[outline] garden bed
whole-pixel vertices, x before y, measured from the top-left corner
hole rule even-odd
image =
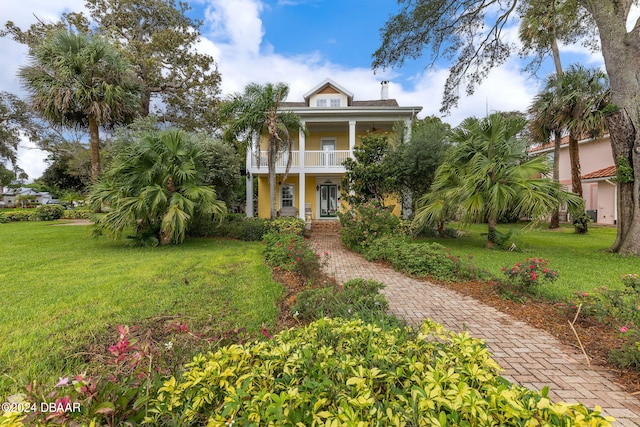
[[[519,320],[527,322],[533,326],[551,333],[562,342],[575,348],[581,352],[578,342],[568,322],[573,320],[575,310],[546,301],[539,301],[532,298],[519,296],[526,299],[522,302],[505,298],[499,295],[492,284],[485,282],[456,282],[442,285],[489,305]],[[617,381],[624,386],[627,392],[631,393],[640,392],[640,373],[631,369],[621,369],[608,362],[607,355],[612,348],[620,348],[623,341],[612,326],[599,322],[594,318],[586,318],[580,317],[575,324],[575,328],[592,364],[602,366],[615,375]]]

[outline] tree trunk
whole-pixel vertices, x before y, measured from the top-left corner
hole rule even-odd
[[[560,154],[561,140],[562,140],[560,132],[554,132],[554,150],[553,173],[553,181],[557,183],[559,182],[559,166]],[[550,229],[554,229],[559,228],[559,205],[552,214],[549,226]]]
[[[634,253],[630,248],[637,237],[633,238],[633,234],[639,234],[635,231],[632,235],[627,237],[632,229],[633,219],[638,217],[638,203],[634,203],[634,200],[639,200],[637,196],[639,192],[637,188],[638,180],[628,183],[617,182],[617,189],[618,193],[617,202],[617,210],[618,214],[617,223],[617,233],[616,240],[609,250],[617,252]],[[633,167],[634,171],[634,179],[638,170],[636,165],[634,165],[633,152],[631,143],[635,137],[635,130],[628,114],[621,110],[606,117],[608,127],[611,137],[612,151],[617,162],[617,157],[625,157]],[[631,154],[631,158],[625,156]],[[634,222],[638,225],[638,220]]]
[[[485,248],[489,249],[494,247],[496,243],[496,235],[497,221],[497,217],[494,215],[490,215],[487,219],[488,225],[488,233],[487,242]]]
[[[100,172],[100,156],[99,129],[98,124],[94,116],[88,115],[90,143],[91,157],[92,181],[96,182],[99,176]]]
[[[618,110],[607,118],[614,159],[624,156],[632,167],[634,177],[640,176],[640,133],[636,131],[640,128],[640,73],[640,27],[637,25],[627,33],[626,23],[631,2],[618,2],[610,0],[578,0],[592,15],[598,28],[606,70],[610,78],[611,102]],[[625,254],[640,255],[640,180],[636,179],[631,183],[625,184],[617,183],[619,203],[616,240],[611,249],[617,252]]]
[[[583,192],[581,178],[581,168],[579,154],[578,140],[575,134],[570,133],[569,138],[569,152],[571,173],[572,187],[572,192],[579,195],[581,197],[583,197]]]
[[[270,138],[270,142],[268,154],[268,175],[269,183],[270,205],[270,218],[272,219],[276,218],[276,167],[277,149],[275,138]]]

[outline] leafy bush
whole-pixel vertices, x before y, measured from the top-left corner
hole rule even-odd
[[[279,233],[271,231],[265,234],[263,238],[266,244],[264,253],[266,262],[270,267],[278,267],[288,271],[292,271],[297,273],[308,279],[314,278],[315,275],[320,272],[322,259],[321,255],[314,252],[310,247],[306,245],[306,238],[298,234],[286,233]]]
[[[65,219],[93,219],[93,214],[90,209],[79,208],[74,209],[69,209],[64,211],[62,218]]]
[[[280,217],[268,222],[267,228],[269,231],[273,231],[279,233],[286,233],[298,235],[303,236],[305,229],[305,222],[301,218],[293,217]]]
[[[512,268],[503,267],[502,271],[510,283],[522,290],[527,291],[538,285],[554,282],[558,277],[558,272],[548,268],[549,260],[545,260],[541,258],[528,258],[523,262],[517,262]]]
[[[199,218],[194,220],[189,228],[188,235],[192,237],[223,237],[247,241],[261,241],[264,235],[267,231],[270,220],[257,218],[249,218],[242,214],[228,214],[222,221],[212,218]]]
[[[10,222],[6,215],[4,213],[0,213],[0,224],[5,223],[6,223]]]
[[[581,304],[581,314],[588,316],[592,316],[603,322],[607,322],[615,329],[619,330],[624,341],[620,349],[611,349],[609,356],[610,361],[623,368],[632,368],[640,371],[640,293],[638,287],[640,283],[640,277],[636,274],[626,274],[621,278],[624,285],[624,289],[609,289],[605,287],[596,288],[591,292],[577,292],[575,300],[571,303],[575,306]]]
[[[364,252],[376,238],[391,234],[400,224],[399,218],[392,214],[392,209],[381,205],[378,201],[370,201],[359,205],[356,205],[349,210],[338,214],[341,222],[340,236],[343,243],[350,249],[360,252]]]
[[[34,216],[36,220],[43,221],[50,221],[60,219],[63,215],[65,211],[64,207],[60,205],[54,204],[49,205],[39,205],[36,209]]]
[[[224,347],[208,356],[196,356],[180,380],[174,377],[166,381],[150,405],[148,422],[157,425],[341,425],[525,425],[531,421],[550,426],[611,426],[612,419],[580,404],[550,403],[546,388],[540,393],[510,383],[498,375],[500,368],[490,356],[485,344],[466,333],[451,333],[432,321],[424,322],[419,334],[408,328],[382,328],[357,320],[332,319],[324,318],[305,327],[287,330],[267,341]]]
[[[16,210],[9,212],[3,214],[7,220],[11,222],[28,221],[33,221],[35,213],[33,211],[25,210]]]
[[[428,276],[441,280],[452,280],[456,278],[455,268],[456,266],[452,258],[448,253],[445,247],[437,243],[411,243],[404,238],[396,237],[384,237],[372,241],[364,256],[369,260],[381,260],[391,263],[394,269],[417,277]]]
[[[389,307],[387,299],[378,292],[384,288],[384,284],[373,280],[353,279],[346,282],[341,286],[332,286],[315,289],[305,290],[297,294],[297,302],[290,310],[295,313],[294,317],[307,321],[316,320],[323,317],[337,317],[348,318],[357,317],[366,321],[375,321],[384,317]]]

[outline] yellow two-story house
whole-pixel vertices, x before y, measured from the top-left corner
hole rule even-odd
[[[284,182],[282,181],[287,163],[287,155],[283,153],[277,160],[276,175],[276,210],[282,214],[294,215],[306,220],[335,220],[341,205],[341,179],[345,172],[343,160],[353,157],[353,149],[361,143],[361,138],[371,132],[390,132],[396,122],[403,122],[409,132],[412,121],[421,110],[420,106],[400,107],[395,99],[388,99],[389,82],[381,81],[381,97],[376,100],[355,100],[352,93],[331,79],[327,79],[304,95],[304,100],[300,102],[282,102],[280,109],[297,113],[305,125],[307,131],[295,135],[289,174]],[[258,142],[247,153],[246,163],[247,177],[247,216],[270,217],[268,176],[266,147]],[[254,206],[253,193],[253,177],[257,177],[258,187],[258,207]],[[258,163],[258,149],[260,159]]]

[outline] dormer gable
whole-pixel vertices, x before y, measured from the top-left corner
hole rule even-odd
[[[328,108],[337,108],[351,106],[353,99],[353,94],[328,77],[327,79],[315,87],[304,95],[305,103],[307,107]]]

